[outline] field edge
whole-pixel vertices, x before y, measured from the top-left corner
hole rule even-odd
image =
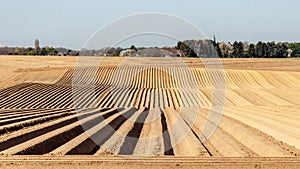
[[[32,168],[33,166],[37,169],[47,169],[60,168],[65,169],[72,167],[77,169],[84,168],[90,169],[101,168],[130,168],[130,169],[143,167],[145,169],[152,168],[168,168],[172,167],[181,168],[218,168],[222,169],[233,168],[258,168],[262,169],[277,168],[300,168],[300,157],[289,157],[285,158],[279,157],[280,158],[272,157],[256,157],[246,158],[216,157],[202,158],[194,157],[154,157],[144,158],[140,157],[112,156],[52,156],[0,156],[0,168],[4,169],[9,168],[16,169],[23,168]]]

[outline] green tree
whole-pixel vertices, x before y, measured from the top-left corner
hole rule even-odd
[[[277,43],[277,57],[279,58],[283,58],[288,56],[287,48],[288,50],[288,48],[286,43]]]
[[[30,47],[25,50],[25,55],[35,55],[36,54],[34,49]]]
[[[45,47],[43,47],[40,53],[42,56],[48,55],[47,51]]]
[[[197,57],[197,55],[194,50],[191,49],[192,45],[193,45],[191,41],[186,41],[182,42],[180,40],[177,44],[176,48],[179,50],[181,50],[183,52],[184,56],[189,57]]]
[[[58,52],[55,48],[51,47],[46,47],[46,49],[47,53],[46,51],[47,55],[49,55],[54,56],[58,54]]]
[[[294,42],[296,43],[289,43],[287,44],[288,48],[292,50],[293,52],[292,53],[292,57],[300,57],[300,43],[298,42],[299,43]]]
[[[277,57],[277,46],[275,42],[274,41],[272,42],[267,42],[268,50],[268,54],[269,58],[273,58]]]
[[[224,57],[222,53],[220,48],[219,43],[215,43],[214,41],[214,46],[216,50],[219,57],[222,58]]]
[[[264,55],[263,43],[260,41],[256,44],[256,55],[258,58],[262,58]]]
[[[244,57],[244,44],[241,42],[237,42],[236,40],[233,44],[233,54],[232,52],[233,57],[241,58]]]
[[[263,56],[264,58],[268,58],[269,56],[269,51],[268,46],[264,41],[262,44]]]
[[[243,42],[239,42],[238,46],[239,52],[239,57],[242,57],[240,58],[244,57],[244,43]]]
[[[17,46],[17,49],[16,47],[13,54],[15,55],[19,55],[20,54],[20,50]]]
[[[255,45],[254,44],[250,44],[249,47],[248,51],[249,55],[249,57],[256,57]]]
[[[131,45],[130,49],[137,51],[138,51],[136,47],[133,45]]]

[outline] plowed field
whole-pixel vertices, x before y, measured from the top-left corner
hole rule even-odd
[[[57,156],[66,155],[57,162],[78,160],[79,155],[93,155],[94,164],[104,164],[111,160],[110,164],[131,162],[142,165],[142,159],[136,157],[150,157],[145,162],[146,166],[155,166],[161,163],[166,163],[171,166],[195,166],[201,163],[204,167],[214,163],[222,164],[243,166],[247,166],[256,164],[262,167],[286,166],[299,167],[300,141],[300,60],[294,59],[225,59],[221,60],[223,67],[208,66],[209,62],[202,63],[200,59],[181,59],[180,63],[172,58],[119,58],[115,57],[103,58],[98,66],[76,66],[76,58],[70,57],[48,57],[0,56],[0,141],[1,167],[11,167],[11,161],[19,161],[25,165],[30,165],[31,161],[26,161],[22,155],[42,155],[48,158],[44,159],[40,156],[33,156],[35,160],[48,160]],[[205,135],[208,125],[213,131],[211,135]],[[97,58],[85,58],[91,62]]]

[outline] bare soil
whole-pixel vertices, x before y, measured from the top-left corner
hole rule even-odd
[[[19,56],[0,56],[0,168],[67,168],[130,168],[134,167],[157,168],[168,168],[172,167],[191,168],[300,168],[300,162],[300,111],[300,59],[221,59],[222,66],[218,65],[219,60],[184,58],[179,60],[168,58],[129,58],[109,57],[105,58],[89,57],[85,58],[85,63],[78,64],[76,57],[41,57]],[[210,137],[205,138],[205,124],[217,129]],[[101,59],[101,64],[97,66],[93,65]],[[220,121],[214,120],[221,115]]]

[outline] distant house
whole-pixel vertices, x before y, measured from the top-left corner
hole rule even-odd
[[[133,49],[124,49],[126,50],[122,50],[119,55],[120,56],[124,57],[127,56],[136,56],[136,51]]]
[[[183,57],[184,56],[182,51],[172,48],[168,48],[170,49],[162,49],[163,53],[165,57]]]
[[[107,53],[103,54],[103,56],[113,56],[113,54],[110,54]]]
[[[154,57],[181,57],[183,56],[182,52],[176,49],[164,49],[155,47],[153,48],[148,48],[140,50],[139,49],[137,53],[141,56]]]
[[[176,57],[178,56],[174,53],[170,51],[164,49],[160,49],[161,51],[162,57]]]
[[[58,56],[66,56],[66,54],[64,53],[59,52],[57,55]]]

